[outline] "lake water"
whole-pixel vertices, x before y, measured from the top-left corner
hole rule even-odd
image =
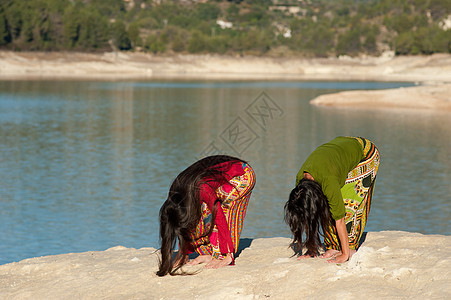
[[[413,85],[406,83],[347,82],[114,82],[9,81],[0,83],[0,264],[37,256],[105,249],[118,245],[137,248],[158,246],[158,211],[175,176],[198,158],[207,154],[226,153],[248,160],[257,173],[257,183],[251,199],[242,236],[253,238],[279,236],[289,237],[290,233],[283,221],[283,206],[295,181],[295,176],[304,160],[319,145],[339,135],[364,136],[373,141],[381,151],[381,163],[366,231],[399,230],[429,234],[451,234],[450,174],[451,170],[451,119],[449,113],[397,109],[359,110],[315,107],[308,104],[317,95],[351,89],[378,89]]]

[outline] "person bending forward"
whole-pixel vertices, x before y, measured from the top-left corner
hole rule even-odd
[[[208,156],[196,162],[178,175],[170,187],[168,197],[160,209],[160,224],[161,258],[157,275],[162,276],[168,274],[175,275],[177,270],[186,262],[191,265],[205,263],[207,268],[219,268],[234,263],[234,255],[237,250],[242,227],[249,199],[255,184],[255,173],[248,163],[240,159],[224,155]],[[200,255],[190,262],[187,255],[195,251]],[[174,248],[178,239],[179,250],[173,258]]]
[[[292,244],[296,252],[301,251],[303,247],[307,248],[306,253],[300,255],[298,259],[317,256],[321,245],[319,234],[322,227],[324,235],[324,244],[327,251],[319,257],[330,258],[327,262],[341,263],[347,261],[356,251],[366,223],[373,193],[376,176],[380,161],[380,156],[377,147],[368,139],[360,137],[338,137],[320,146],[312,152],[302,166],[296,177],[296,186],[291,192],[288,200],[284,207],[286,222],[289,226],[294,236]],[[301,239],[305,233],[305,242]]]

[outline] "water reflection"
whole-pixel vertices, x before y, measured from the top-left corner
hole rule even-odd
[[[451,120],[448,114],[439,112],[398,110],[360,110],[311,107],[307,102],[317,95],[352,88],[383,88],[385,83],[249,82],[245,83],[191,82],[0,82],[0,262],[4,263],[33,256],[92,250],[102,250],[119,244],[129,247],[158,246],[158,210],[174,177],[197,158],[212,143],[225,153],[238,155],[220,136],[238,118],[253,130],[258,138],[239,155],[251,163],[257,174],[257,184],[251,200],[243,233],[243,237],[290,236],[283,219],[283,207],[299,167],[314,148],[338,135],[364,136],[376,143],[383,157],[378,177],[367,230],[402,230],[432,233],[450,234],[449,219],[450,213],[449,194]],[[284,111],[282,115],[269,120],[263,129],[246,112],[246,108],[264,92]]]

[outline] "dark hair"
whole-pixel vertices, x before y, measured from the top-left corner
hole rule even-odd
[[[161,257],[159,265],[159,269],[156,274],[159,276],[165,276],[166,274],[175,275],[176,271],[182,266],[187,255],[187,251],[191,243],[195,241],[190,235],[195,229],[201,218],[201,203],[199,197],[199,189],[202,184],[208,184],[221,178],[225,178],[223,174],[228,171],[229,168],[222,166],[214,167],[219,164],[234,161],[245,162],[242,160],[234,157],[223,155],[212,156],[206,157],[196,162],[180,173],[175,179],[170,187],[168,197],[161,207],[159,215],[160,221],[160,225]],[[213,229],[216,212],[216,205],[214,205],[212,213],[212,220],[209,227],[209,231],[202,236],[195,238],[198,239],[210,235]],[[175,257],[172,256],[178,239],[179,243],[179,249]],[[175,262],[179,262],[177,266],[174,266]]]
[[[330,223],[330,212],[326,196],[325,196],[319,183],[308,179],[302,179],[291,192],[288,200],[284,207],[285,217],[285,222],[289,225],[294,237],[291,245],[294,246],[295,252],[300,252],[305,245],[309,253],[316,255],[321,245],[320,236],[320,226],[325,231]],[[303,243],[302,237],[305,232],[306,238],[305,242]]]

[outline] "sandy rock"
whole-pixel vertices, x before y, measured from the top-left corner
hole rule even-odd
[[[351,299],[364,297],[366,299],[449,299],[451,295],[451,236],[446,236],[390,231],[368,233],[364,242],[359,250],[346,264],[330,264],[319,258],[298,261],[289,247],[290,239],[284,238],[244,239],[241,244],[244,248],[236,260],[236,265],[216,270],[202,269],[202,266],[185,267],[186,271],[198,273],[187,276],[171,276],[159,277],[155,275],[158,263],[158,253],[154,248],[130,249],[119,246],[100,252],[90,252],[33,258],[0,266],[0,298],[5,299],[208,299],[301,299],[338,298]]]
[[[437,86],[423,86],[403,88],[383,90],[365,91],[346,91],[333,94],[329,94],[321,95],[309,102],[314,105],[323,106],[353,107],[355,108],[391,108],[395,107],[400,108],[427,109],[435,109],[441,111],[451,111],[451,83]]]

